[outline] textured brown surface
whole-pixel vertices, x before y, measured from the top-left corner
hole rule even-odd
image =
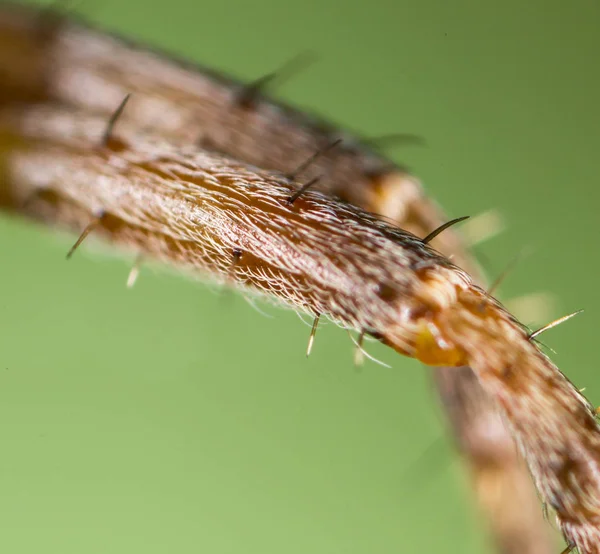
[[[186,149],[171,146],[160,137],[144,136],[123,126],[119,140],[100,147],[104,119],[62,109],[29,107],[21,116],[14,110],[1,119],[2,200],[6,207],[22,211],[53,224],[81,228],[96,220],[96,230],[114,242],[176,265],[255,290],[302,311],[326,315],[340,325],[373,335],[399,352],[433,365],[471,365],[488,394],[497,401],[528,463],[541,496],[555,510],[564,535],[584,553],[599,553],[598,528],[600,517],[600,432],[593,408],[529,338],[526,330],[462,271],[410,233],[394,228],[360,209],[317,192],[308,191],[292,205],[287,201],[300,184],[193,147]]]
[[[4,101],[47,100],[78,106],[88,112],[107,118],[127,93],[134,93],[121,121],[167,137],[171,144],[187,145],[195,143],[259,166],[284,172],[292,171],[316,151],[342,136],[345,141],[318,160],[300,176],[305,182],[318,175],[325,176],[314,188],[335,194],[370,211],[381,213],[419,236],[424,236],[445,221],[436,206],[425,198],[418,182],[350,137],[327,125],[308,119],[304,115],[256,97],[253,102],[239,102],[245,86],[207,72],[203,74],[173,65],[172,61],[127,47],[121,42],[83,28],[28,12],[7,11],[3,15],[0,37],[0,70],[4,76],[0,96]],[[459,443],[469,462],[480,501],[487,511],[501,552],[549,552],[550,548],[540,509],[510,436],[504,427],[494,404],[481,388],[473,373],[469,369],[441,368],[436,372],[436,381]],[[474,268],[454,231],[444,232],[433,245],[470,271]],[[79,230],[89,223],[90,214],[84,211],[79,216],[69,215]],[[242,272],[250,257],[248,253],[226,271]],[[104,228],[119,226],[114,219],[104,218]],[[149,238],[142,233],[139,241]],[[106,209],[98,203],[97,210]]]

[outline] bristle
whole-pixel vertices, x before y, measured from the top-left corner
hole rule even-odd
[[[311,353],[319,322],[320,316],[321,315],[316,315],[314,318],[310,334],[306,351],[306,357],[309,357]]]
[[[566,315],[551,322],[539,329],[529,334],[529,341],[534,339],[543,333],[569,320],[585,310],[581,309],[570,314]]]
[[[286,203],[291,206],[301,196],[308,190],[316,184],[322,177],[319,176],[312,179],[300,187],[296,192],[291,195],[286,199]]]
[[[101,224],[105,214],[102,214],[91,221],[84,229],[79,236],[77,240],[70,249],[66,256],[66,260],[70,259],[76,250],[82,243],[89,234]]]
[[[118,120],[121,116],[132,94],[127,93],[119,105],[109,119],[105,130],[102,138],[101,145],[105,147],[109,145],[110,142],[113,135],[115,125]]]
[[[438,227],[430,233],[424,238],[422,240],[423,244],[427,244],[444,231],[454,225],[460,222],[467,220],[471,216],[464,216],[459,218],[454,219],[443,224]]]
[[[138,255],[135,259],[127,278],[126,284],[127,288],[131,289],[135,284],[139,275],[141,267],[143,260],[143,255]]]
[[[342,143],[342,139],[337,139],[332,142],[323,148],[318,150],[312,154],[309,158],[298,167],[294,170],[286,175],[289,180],[295,180],[313,164],[317,160],[325,155],[330,151]]]

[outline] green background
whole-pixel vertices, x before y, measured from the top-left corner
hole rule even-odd
[[[63,258],[73,239],[51,233],[28,222],[3,216],[0,220],[1,291],[0,320],[0,551],[5,553],[118,554],[142,553],[295,554],[482,553],[490,549],[471,501],[467,480],[446,433],[429,380],[430,370],[372,343],[369,351],[392,365],[390,370],[368,362],[360,371],[352,366],[352,345],[344,332],[331,325],[321,327],[310,360],[303,355],[309,330],[294,314],[267,306],[271,319],[258,313],[243,299],[166,272],[144,269],[133,291],[124,287],[130,261],[111,257],[87,245],[68,264]],[[587,313],[545,336],[558,365],[599,404],[598,331],[600,316],[598,229],[600,132],[599,5],[595,0],[474,2],[309,0],[304,2],[190,0],[148,1],[88,0],[76,9],[100,25],[250,80],[271,71],[300,52],[315,51],[321,59],[276,91],[278,95],[370,136],[394,132],[415,132],[427,138],[427,148],[396,148],[391,155],[413,168],[452,218],[496,208],[506,217],[507,231],[479,248],[496,274],[525,246],[532,250],[502,286],[502,298],[546,290],[557,297],[558,315],[584,307]]]

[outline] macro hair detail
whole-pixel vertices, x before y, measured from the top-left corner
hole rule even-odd
[[[500,553],[542,554],[552,551],[547,524],[520,456],[524,458],[543,503],[552,508],[569,549],[577,548],[581,554],[600,554],[600,430],[594,408],[539,348],[535,339],[540,333],[572,316],[566,316],[533,333],[522,325],[486,290],[484,279],[454,225],[466,218],[446,219],[415,178],[354,136],[263,96],[259,81],[249,87],[201,68],[193,68],[58,15],[3,3],[0,16],[0,208],[81,233],[68,258],[90,233],[131,251],[140,259],[152,258],[226,284],[250,290],[313,317],[308,353],[321,316],[359,333],[358,350],[366,334],[398,351],[435,367],[435,383],[462,454],[471,471],[475,490]],[[492,480],[502,485],[492,492],[486,484]],[[494,428],[492,445],[484,429]],[[136,280],[137,262],[129,279]]]

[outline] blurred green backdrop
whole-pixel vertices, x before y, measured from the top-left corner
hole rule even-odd
[[[369,350],[392,365],[388,370],[368,362],[360,371],[352,367],[352,347],[345,333],[329,325],[320,329],[311,359],[303,356],[309,329],[293,314],[266,306],[271,318],[263,317],[237,295],[226,295],[175,275],[144,269],[134,290],[124,288],[129,262],[83,247],[69,264],[63,259],[73,237],[57,236],[24,220],[0,217],[2,299],[0,303],[0,551],[13,554],[187,553],[236,554],[388,554],[394,552],[482,553],[490,550],[471,502],[466,478],[444,430],[426,369],[375,344]],[[496,207],[506,216],[508,230],[481,248],[496,273],[525,245],[534,249],[503,285],[502,298],[543,290],[557,295],[560,314],[583,307],[587,313],[545,337],[559,366],[598,404],[600,397],[596,332],[600,318],[598,230],[600,132],[599,5],[595,0],[504,2],[399,0],[309,0],[287,3],[274,0],[168,1],[82,1],[77,10],[100,25],[250,80],[264,75],[305,49],[319,53],[320,61],[284,85],[277,94],[370,136],[394,132],[414,132],[426,137],[429,147],[396,149],[393,156],[413,168],[452,218]]]

